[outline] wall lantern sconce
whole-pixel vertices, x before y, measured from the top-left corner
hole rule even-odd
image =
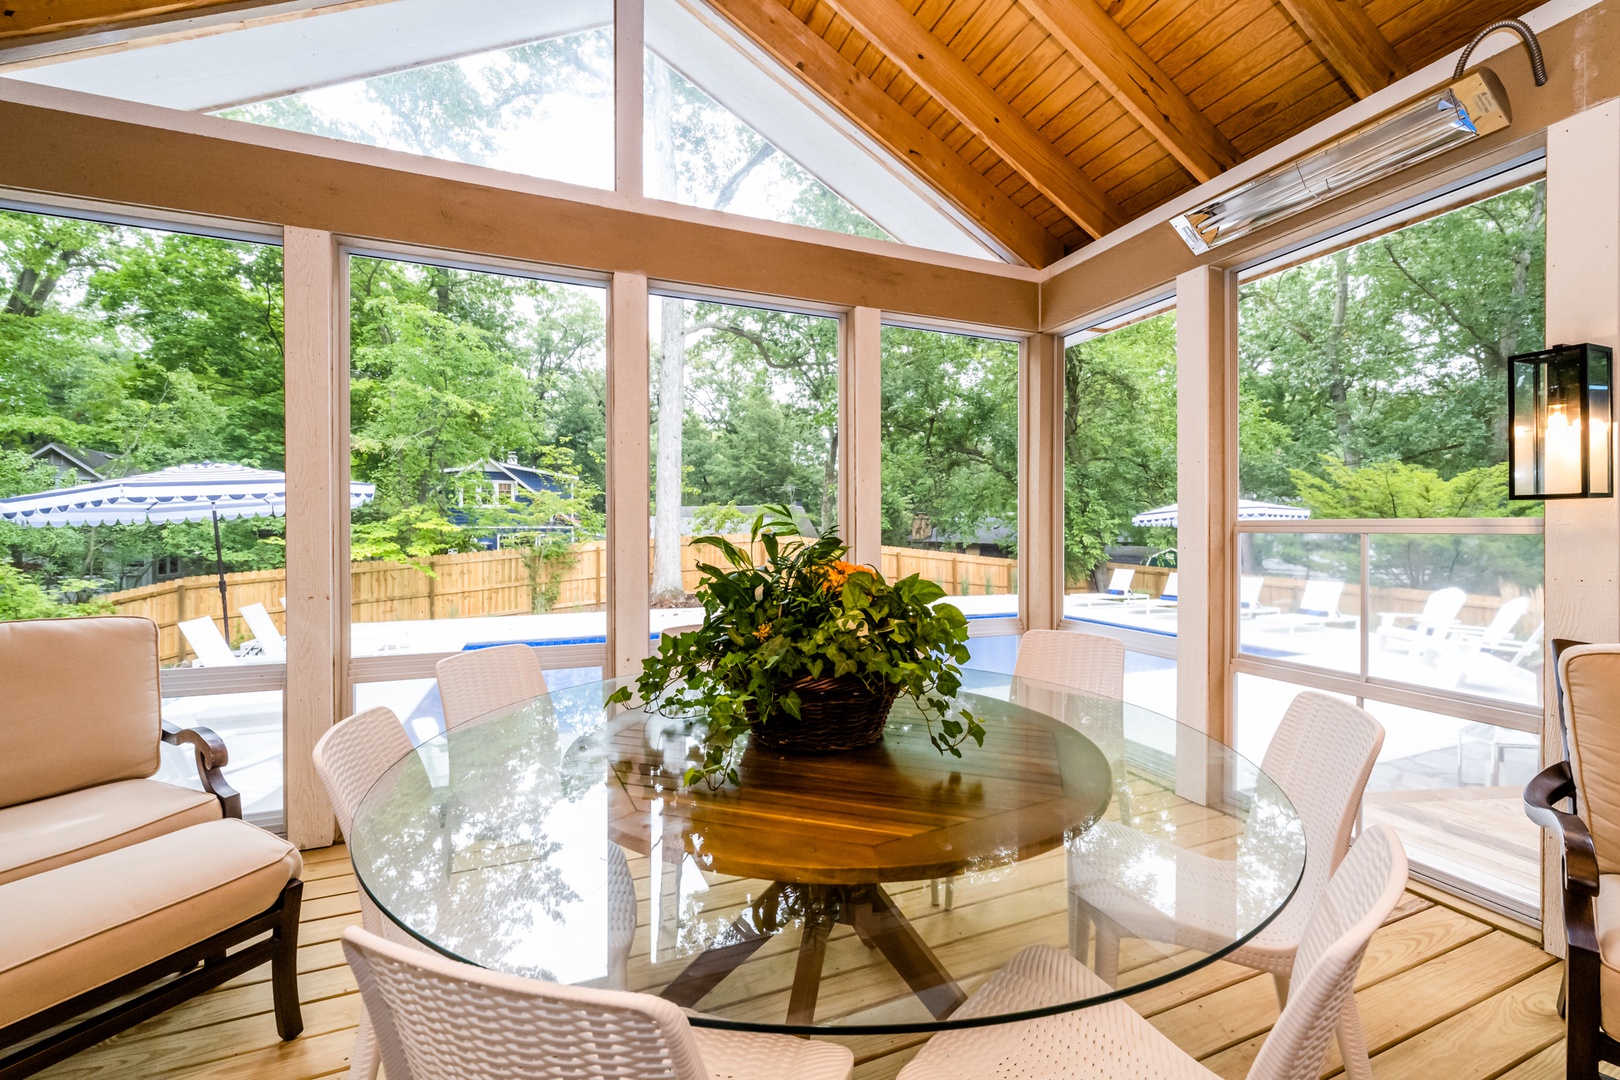
[[[1613,457],[1611,450],[1613,350],[1602,345],[1560,345],[1541,352],[1511,356],[1509,363],[1509,497],[1517,500],[1614,496]]]
[[[1308,207],[1396,173],[1460,145],[1510,126],[1509,102],[1499,78],[1487,67],[1465,76],[1467,63],[1475,47],[1491,33],[1506,29],[1518,34],[1528,50],[1536,86],[1548,81],[1539,42],[1529,26],[1516,18],[1495,21],[1477,34],[1459,57],[1451,83],[1375,122],[1362,127],[1288,165],[1277,168],[1172,219],[1170,223],[1195,256],[1255,232]]]

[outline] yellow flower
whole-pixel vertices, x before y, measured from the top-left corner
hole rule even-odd
[[[766,623],[759,627],[754,631],[754,635],[758,640],[763,640],[771,634],[772,623]]]
[[[824,589],[829,591],[840,590],[851,574],[864,571],[865,567],[841,560],[837,560],[821,569],[824,575]]]

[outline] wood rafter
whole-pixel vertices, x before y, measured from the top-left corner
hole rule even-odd
[[[115,23],[228,5],[232,0],[168,0],[164,2],[149,0],[37,0],[33,3],[11,0],[0,6],[0,40],[67,30],[78,30]]]
[[[1236,164],[1241,157],[1231,143],[1095,0],[1021,0],[1022,6],[1078,61],[1200,182],[1208,180]]]
[[[1101,187],[1084,174],[950,50],[894,0],[829,0],[830,5],[844,18],[1050,200],[1093,236],[1101,236],[1124,224],[1128,217]]]
[[[711,0],[711,5],[787,69],[796,73],[811,89],[917,173],[1016,257],[1035,267],[1047,266],[1063,255],[1061,243],[1038,222],[827,43],[776,0]]]
[[[1282,5],[1358,98],[1365,98],[1410,73],[1409,69],[1357,0],[1281,0]]]

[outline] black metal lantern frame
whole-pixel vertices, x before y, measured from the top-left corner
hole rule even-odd
[[[1545,351],[1512,356],[1509,361],[1509,497],[1515,500],[1608,497],[1614,496],[1613,457],[1611,446],[1613,415],[1612,393],[1613,351],[1608,347],[1588,343],[1575,345],[1559,345]]]

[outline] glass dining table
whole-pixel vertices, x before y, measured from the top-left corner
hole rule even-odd
[[[1204,966],[1252,938],[1284,907],[1301,881],[1306,851],[1302,825],[1286,796],[1260,769],[1222,744],[1152,711],[1025,680],[971,672],[956,704],[979,717],[988,734],[956,759],[933,749],[922,716],[902,698],[877,746],[841,754],[801,755],[746,748],[736,784],[684,786],[696,720],[606,702],[619,681],[570,687],[479,718],[425,742],[389,769],[361,801],[348,842],[359,883],[385,914],[421,944],[482,967],[568,984],[655,993],[682,1006],[697,1026],[796,1034],[883,1034],[924,1032],[1046,1015],[1140,992]],[[1069,948],[1112,988],[1086,998],[953,1022],[952,1016],[976,985],[1033,942]]]

